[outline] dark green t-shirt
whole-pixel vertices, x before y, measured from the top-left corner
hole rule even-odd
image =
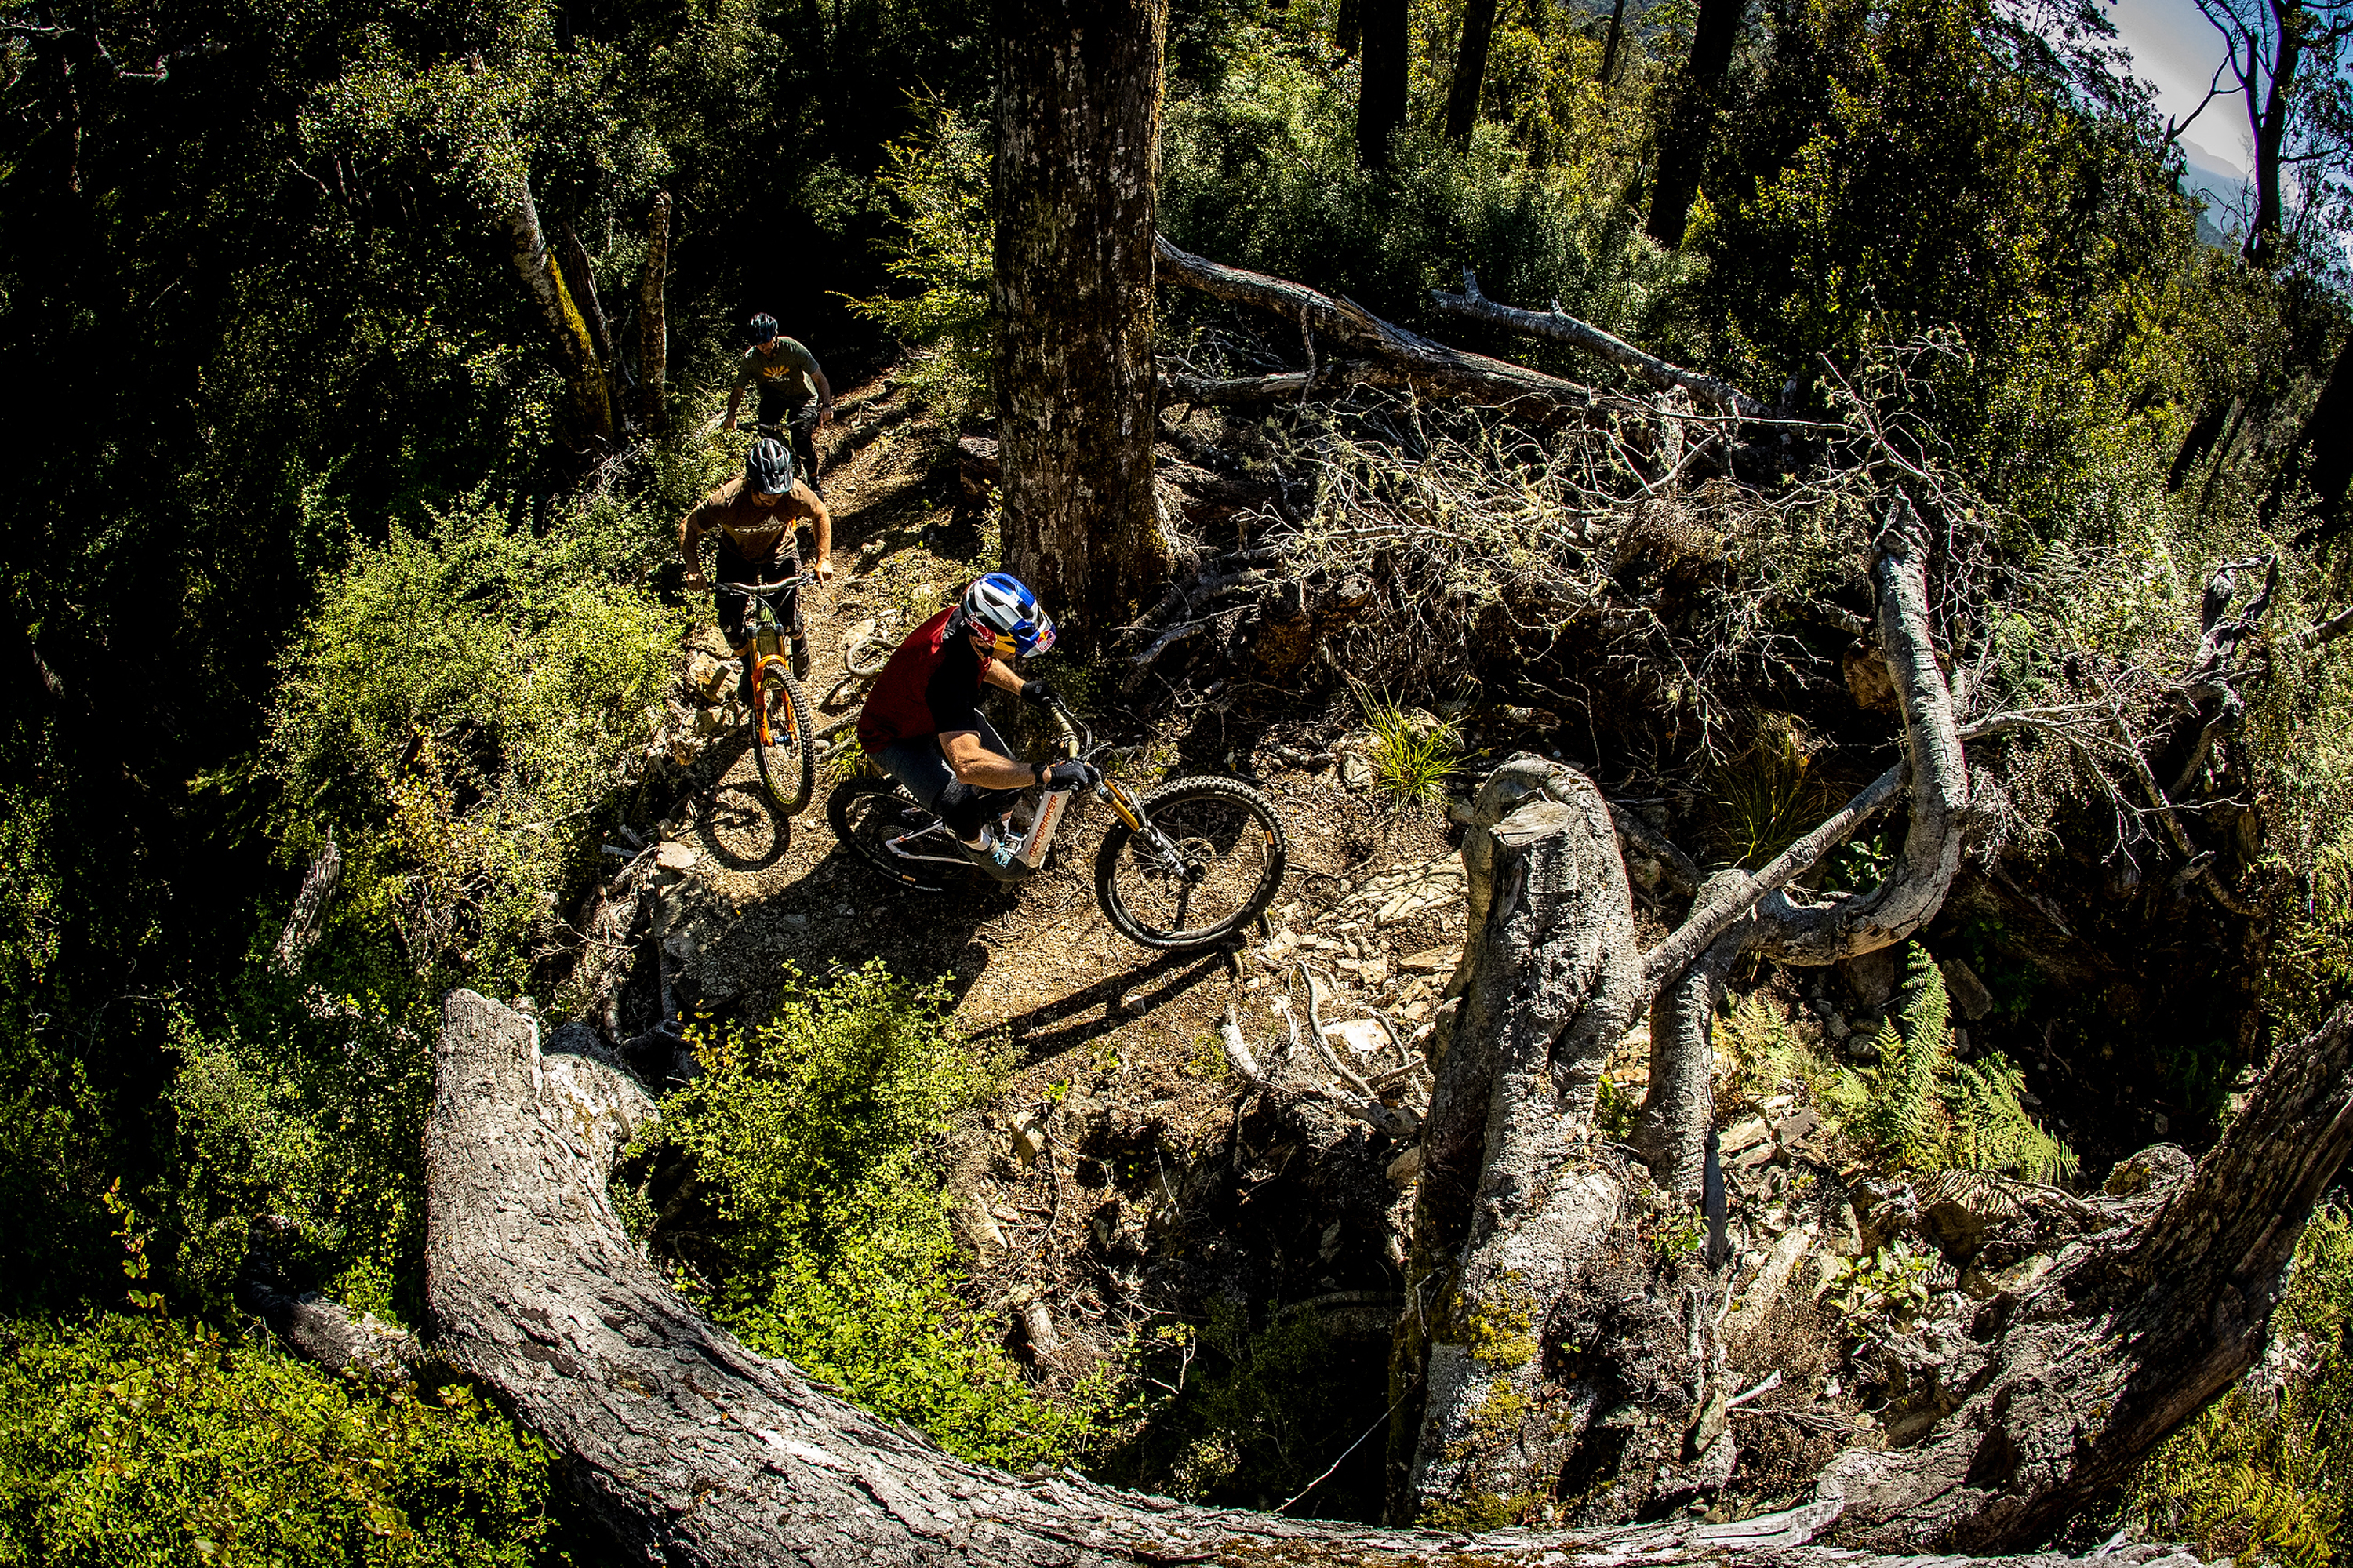
[[[792,408],[797,408],[818,396],[815,379],[820,369],[812,354],[797,340],[780,334],[770,347],[752,346],[741,358],[734,386],[739,389],[751,385],[778,391]]]

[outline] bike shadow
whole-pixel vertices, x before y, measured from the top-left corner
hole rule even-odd
[[[697,846],[716,863],[739,874],[757,874],[778,863],[791,852],[793,821],[776,812],[756,774],[728,776],[749,748],[749,736],[740,733],[727,737],[709,752],[710,779],[693,791],[690,823]]]
[[[1022,891],[979,881],[943,894],[925,894],[888,885],[838,848],[796,876],[773,881],[705,927],[678,981],[681,996],[697,1007],[758,1020],[772,1011],[791,969],[814,980],[878,960],[892,974],[913,982],[941,982],[968,1027],[980,1033],[1003,1033],[1025,1066],[1087,1044],[1227,972],[1221,948],[1155,953],[1113,939],[1110,952],[1095,957],[1066,934],[1071,919],[1025,903]],[[1118,1005],[1129,993],[1138,993],[1130,1012]]]

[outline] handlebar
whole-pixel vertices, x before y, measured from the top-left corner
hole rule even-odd
[[[732,592],[748,598],[756,594],[773,592],[799,587],[814,582],[813,574],[805,572],[795,578],[782,582],[764,584],[746,584],[724,582],[713,582],[712,586],[714,591]]]

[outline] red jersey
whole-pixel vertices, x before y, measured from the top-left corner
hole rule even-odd
[[[860,713],[856,731],[861,748],[871,755],[892,744],[933,735],[978,729],[978,705],[984,675],[996,661],[975,649],[969,636],[947,632],[954,610],[944,610],[913,632],[895,652],[878,676]]]

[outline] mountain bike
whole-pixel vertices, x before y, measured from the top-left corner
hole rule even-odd
[[[1116,814],[1095,859],[1097,901],[1115,929],[1141,946],[1165,949],[1203,947],[1231,936],[1263,913],[1275,895],[1287,866],[1287,834],[1271,801],[1257,790],[1232,779],[1200,777],[1179,779],[1141,795],[1116,779],[1100,776],[1092,792]],[[935,892],[978,874],[948,827],[888,775],[845,779],[828,797],[828,818],[839,841],[870,866],[901,886]],[[1045,863],[1068,807],[1082,785],[1057,789],[1031,787],[999,820],[999,835],[1016,845],[1018,860],[1034,869]],[[1047,709],[1059,729],[1061,756],[1095,764],[1107,749],[1058,704]]]
[[[788,642],[804,576],[785,583],[761,584],[714,583],[717,593],[733,593],[748,600],[745,641],[731,656],[748,662],[752,750],[763,786],[774,805],[786,817],[797,813],[809,802],[815,784],[815,751],[812,744],[811,706],[791,672]]]

